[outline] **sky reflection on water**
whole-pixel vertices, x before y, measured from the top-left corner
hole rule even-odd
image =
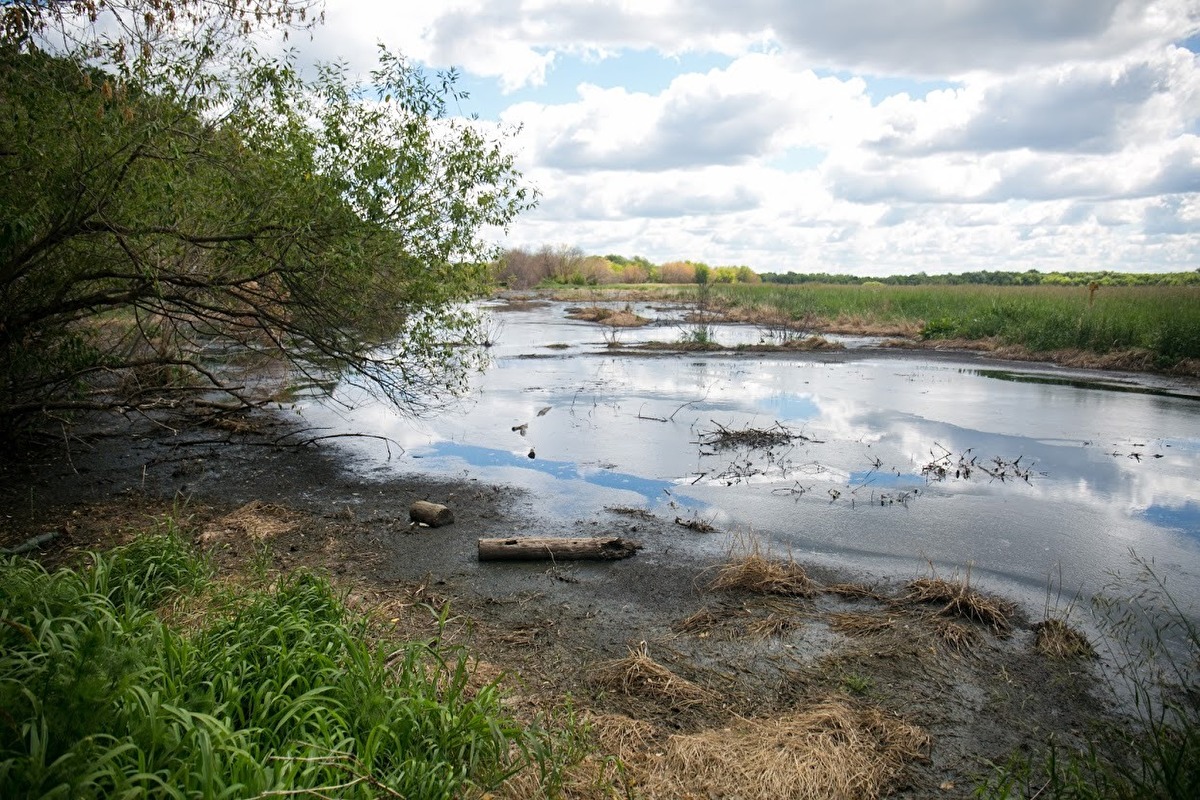
[[[1066,587],[1101,584],[1107,571],[1127,566],[1130,548],[1167,569],[1194,603],[1200,582],[1200,402],[1190,397],[1098,389],[1097,374],[1029,366],[1030,382],[940,357],[850,356],[786,357],[715,354],[654,357],[609,353],[597,326],[564,319],[561,304],[505,314],[494,365],[476,381],[474,393],[458,411],[416,423],[369,402],[340,417],[315,403],[304,412],[311,422],[390,436],[408,449],[392,468],[472,477],[534,488],[545,515],[595,516],[605,505],[690,507],[726,530],[755,532],[812,558],[886,571],[919,569],[926,561],[948,569],[973,564],[976,572],[1038,588],[1061,567]],[[716,450],[698,443],[714,429],[768,428],[778,423],[804,435],[789,444],[765,450]],[[950,468],[944,480],[931,480],[922,468],[941,458]],[[977,468],[956,478],[954,468],[973,459],[1003,476],[996,478]],[[677,340],[678,331],[663,325],[655,338]],[[525,437],[512,428],[527,424]]]

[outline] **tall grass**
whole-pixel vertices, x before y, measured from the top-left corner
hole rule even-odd
[[[551,787],[574,746],[573,733],[522,725],[503,709],[496,684],[473,686],[465,653],[420,643],[391,648],[370,645],[365,622],[352,617],[326,581],[301,571],[267,589],[222,597],[206,583],[209,568],[170,533],[142,538],[129,547],[93,557],[91,567],[49,573],[34,562],[14,557],[0,561],[0,798],[212,798],[294,794],[347,797],[452,798],[471,788],[493,788],[519,770],[537,768],[542,785]],[[187,634],[163,623],[162,604],[204,590],[213,621]]]
[[[1128,713],[1124,721],[1100,726],[1082,748],[1070,748],[1050,740],[1042,753],[1019,752],[994,769],[976,791],[977,797],[1002,800],[1015,797],[1066,798],[1084,800],[1159,798],[1174,800],[1192,800],[1200,796],[1200,630],[1191,611],[1179,607],[1151,563],[1134,557],[1137,573],[1132,581],[1118,577],[1105,593],[1099,594],[1093,602],[1102,636],[1101,646],[1111,670],[1106,679],[1115,704]]]
[[[1076,349],[1102,354],[1132,348],[1151,350],[1165,367],[1185,358],[1200,358],[1200,287],[1102,287],[1092,297],[1086,287],[896,286],[850,286],[810,284],[795,286],[737,284],[712,286],[713,298],[743,308],[777,310],[797,320],[814,317],[830,321],[849,318],[878,323],[917,322],[927,338],[991,339],[1037,351]]]

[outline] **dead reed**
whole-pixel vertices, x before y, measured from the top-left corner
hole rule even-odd
[[[930,741],[925,731],[874,709],[859,709],[839,700],[833,700],[776,718],[738,720],[732,727],[670,737],[664,757],[641,783],[649,797],[736,797],[748,800],[762,798],[878,798],[896,784],[908,763],[924,757]]]
[[[1084,634],[1064,620],[1057,618],[1049,618],[1034,625],[1035,639],[1035,646],[1038,651],[1050,657],[1062,659],[1087,658],[1096,658],[1096,652]]]
[[[997,634],[1007,633],[1011,628],[1011,619],[1017,607],[1010,601],[982,594],[969,585],[969,574],[960,579],[949,580],[938,577],[922,577],[909,582],[906,586],[906,593],[903,599],[908,602],[919,603],[942,604],[941,612],[973,620],[989,626]]]
[[[815,586],[803,568],[791,559],[786,561],[770,559],[755,550],[748,554],[735,559],[720,567],[716,577],[710,584],[709,589],[720,591],[738,591],[800,597],[808,597],[814,594]]]
[[[747,632],[752,636],[764,638],[778,637],[801,626],[794,614],[771,611],[767,616],[753,621],[747,627]]]
[[[706,634],[719,624],[717,617],[707,608],[703,608],[693,614],[679,621],[672,626],[673,630],[679,633],[694,634]]]
[[[939,617],[933,621],[933,630],[938,639],[953,650],[962,653],[967,653],[971,651],[981,643],[980,635],[977,630],[950,619]]]
[[[881,596],[874,588],[861,583],[835,583],[823,587],[822,591],[827,594],[832,594],[849,599],[867,599],[882,600]]]
[[[897,620],[894,616],[876,613],[849,613],[835,613],[830,616],[830,628],[837,632],[852,635],[864,635],[893,630],[896,628]]]
[[[671,706],[686,707],[714,699],[716,695],[711,691],[677,675],[664,666],[657,663],[649,655],[647,645],[643,642],[629,649],[628,657],[603,663],[593,669],[592,678],[594,684],[601,688],[634,697],[667,701]]]

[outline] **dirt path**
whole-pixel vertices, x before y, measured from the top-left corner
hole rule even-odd
[[[1016,610],[1007,625],[985,624],[918,601],[904,583],[862,586],[857,577],[807,569],[804,590],[712,589],[722,565],[693,556],[695,537],[724,536],[721,532],[700,533],[644,512],[613,508],[598,521],[562,520],[553,530],[529,528],[536,499],[504,486],[403,477],[373,482],[354,475],[330,448],[272,446],[293,432],[265,414],[248,421],[240,434],[210,427],[172,432],[156,425],[107,420],[5,462],[0,472],[0,547],[49,531],[61,533],[40,555],[51,564],[75,558],[81,551],[109,546],[156,515],[171,511],[224,570],[314,568],[332,574],[358,605],[377,612],[403,636],[437,636],[470,645],[490,674],[513,673],[512,687],[533,707],[552,707],[568,696],[595,724],[601,747],[630,763],[630,774],[650,775],[668,746],[723,731],[732,740],[763,735],[743,719],[773,724],[830,701],[915,727],[929,738],[882,773],[879,790],[901,797],[968,797],[978,776],[1017,747],[1040,747],[1050,733],[1069,745],[1102,711],[1104,699],[1093,694],[1092,662],[1053,660],[1036,651],[1031,621]],[[636,538],[645,548],[630,560],[602,563],[480,563],[475,556],[477,538],[518,535],[609,535]],[[457,523],[439,529],[410,529],[405,511],[418,498],[451,506]],[[749,543],[730,542],[732,560],[756,556],[786,565]],[[663,682],[648,664],[670,671]],[[436,613],[446,602],[450,613],[439,622]]]

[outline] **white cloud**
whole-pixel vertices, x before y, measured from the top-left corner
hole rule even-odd
[[[526,140],[538,155],[538,164],[567,170],[618,169],[654,170],[717,164],[738,164],[775,155],[792,146],[832,146],[841,142],[871,114],[863,80],[816,76],[811,70],[792,71],[780,57],[757,54],[736,59],[727,69],[679,76],[659,95],[629,92],[621,88],[604,89],[586,84],[578,87],[579,99],[574,103],[554,105],[523,103],[510,107],[501,118],[526,127]]]
[[[515,142],[523,168],[542,193],[542,206],[515,223],[509,244],[570,243],[586,250],[749,264],[760,270],[853,271],[870,274],[978,269],[1195,269],[1200,257],[1200,59],[1177,43],[1200,30],[1200,6],[1193,0],[840,0],[743,0],[594,0],[449,0],[443,3],[330,1],[328,30],[318,34],[312,49],[366,64],[378,39],[435,69],[456,65],[479,80],[493,81],[502,122],[522,126]],[[589,65],[614,65],[632,53],[720,55],[717,64],[633,84],[618,70],[588,72]],[[502,99],[519,89],[520,103]]]
[[[380,39],[434,66],[458,65],[476,74],[498,77],[507,89],[543,82],[556,55],[652,48],[665,53],[706,51],[738,55],[771,40],[816,66],[863,70],[869,73],[935,76],[959,75],[981,70],[1002,72],[1071,60],[1109,58],[1146,44],[1158,45],[1186,37],[1200,28],[1200,12],[1192,0],[912,0],[742,0],[661,0],[655,3],[620,0],[448,0],[436,3],[328,0],[328,16],[333,38],[357,45],[356,52]]]

